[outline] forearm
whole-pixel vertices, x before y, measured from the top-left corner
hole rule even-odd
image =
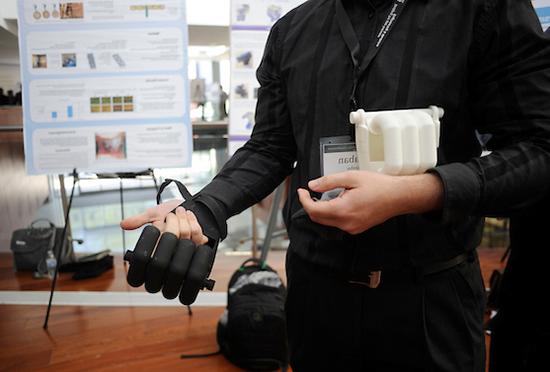
[[[200,193],[214,199],[224,207],[226,215],[223,217],[226,219],[241,212],[252,205],[260,201],[268,195],[292,172],[295,155],[293,151],[282,147],[269,146],[262,142],[251,140],[230,159],[219,173]]]
[[[444,195],[444,188],[441,180],[437,175],[429,173],[406,176],[399,176],[395,177],[396,185],[396,194],[399,198],[393,203],[397,208],[396,215],[409,214],[417,214],[429,212],[441,209],[443,205]]]

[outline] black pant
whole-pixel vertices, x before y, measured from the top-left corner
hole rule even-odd
[[[497,295],[498,314],[491,322],[491,344],[489,366],[490,372],[505,372],[509,371],[520,372],[540,371],[542,366],[548,370],[547,358],[550,352],[550,326],[545,316],[548,287],[548,262],[550,258],[550,252],[547,248],[547,239],[548,221],[547,212],[550,207],[550,193],[536,204],[522,209],[521,213],[510,217],[510,253]]]
[[[465,262],[451,269],[421,279],[384,284],[384,272],[382,272],[382,284],[376,289],[351,284],[302,259],[290,250],[287,256],[287,267],[288,291],[286,309],[291,365],[294,371],[376,371],[391,372],[425,371],[480,372],[484,371],[485,352],[483,330],[484,290],[478,262]]]
[[[532,311],[526,309],[502,308],[491,322],[491,339],[489,372],[537,372],[548,368],[548,356],[550,352],[550,334],[545,317],[538,314],[539,309],[528,308]],[[523,300],[520,305],[527,304]]]

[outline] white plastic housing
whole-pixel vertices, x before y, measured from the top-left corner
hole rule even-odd
[[[415,109],[367,112],[361,109],[350,113],[350,122],[355,125],[357,151],[360,169],[378,172],[393,175],[404,175],[419,174],[436,165],[437,161],[437,149],[439,145],[440,127],[440,120],[444,114],[444,110],[436,106],[431,106],[425,109]]]

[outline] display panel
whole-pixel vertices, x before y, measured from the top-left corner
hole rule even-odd
[[[191,125],[189,117],[189,97],[187,59],[188,33],[185,12],[185,0],[117,0],[93,1],[25,0],[19,2],[19,34],[23,96],[25,150],[27,171],[31,174],[68,172],[75,168],[80,171],[105,172],[141,170],[154,167],[187,167],[191,164],[192,144]]]
[[[304,2],[304,0],[232,0],[231,9],[231,77],[229,141],[229,151],[231,155],[250,138],[255,122],[255,111],[259,84],[256,78],[256,71],[262,59],[265,46],[270,30],[274,23],[291,10]]]
[[[541,23],[543,28],[543,30],[547,30],[550,26],[550,0],[532,0],[533,5]]]

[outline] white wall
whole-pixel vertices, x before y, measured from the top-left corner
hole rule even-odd
[[[20,82],[19,61],[19,54],[17,37],[7,30],[0,28],[0,86],[5,90],[3,91],[12,90],[17,91],[19,87],[18,84]]]
[[[0,63],[0,88],[3,88],[5,94],[9,90],[13,90],[15,94],[18,91],[20,86],[19,87],[20,79],[20,70],[18,65],[8,65]]]

